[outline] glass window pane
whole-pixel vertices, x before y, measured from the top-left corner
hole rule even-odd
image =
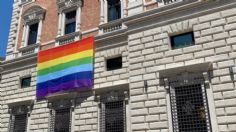
[[[22,78],[21,81],[21,88],[30,87],[31,83],[31,77],[26,77],[28,78]]]
[[[76,24],[76,11],[74,11],[66,13],[65,28],[65,34],[67,34],[75,32]]]
[[[29,30],[28,43],[28,45],[35,44],[36,44],[37,40],[38,28],[38,23],[32,25],[30,25]]]
[[[70,21],[71,19],[75,19],[76,17],[76,11],[74,11],[66,13],[66,21]]]
[[[75,32],[75,29],[76,23],[74,22],[70,23],[65,25],[65,34],[67,34]]]
[[[121,18],[121,7],[120,0],[109,0],[108,3],[108,21],[116,20],[117,19]]]
[[[182,34],[174,36],[171,37],[171,45],[173,49],[180,48],[182,48],[188,46],[194,45],[194,39],[193,32],[189,32],[189,33]]]

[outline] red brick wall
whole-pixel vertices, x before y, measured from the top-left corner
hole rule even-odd
[[[36,2],[29,4],[23,7],[23,13],[28,9],[33,6],[38,5],[45,9],[46,11],[45,18],[43,21],[42,31],[41,38],[41,44],[46,43],[50,41],[52,41],[56,38],[58,29],[58,18],[59,20],[58,13],[58,8],[56,2],[56,0],[37,0]],[[100,17],[100,4],[99,0],[84,0],[84,1],[81,14],[81,31],[84,31],[95,28],[96,27],[99,25]],[[18,43],[17,47],[19,48],[21,45],[23,30],[23,20],[21,20],[20,25],[19,35],[18,39]],[[94,32],[90,34],[86,34],[83,38],[92,35],[92,34],[96,36],[97,32]]]
[[[49,42],[50,41],[54,40],[57,34],[58,24],[58,14],[56,0],[37,0],[36,2],[29,4],[23,7],[23,13],[28,9],[33,6],[38,5],[45,9],[46,10],[45,19],[43,21],[42,31],[41,38],[41,43]],[[20,27],[18,42],[18,47],[22,46],[21,45],[23,30],[23,20],[21,20]]]
[[[100,17],[100,4],[99,0],[84,0],[83,7],[82,6],[81,21],[81,30],[84,31],[97,27],[99,25]]]

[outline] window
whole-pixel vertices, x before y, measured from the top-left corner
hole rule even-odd
[[[108,0],[108,21],[117,20],[115,19],[120,19],[121,17],[121,4],[120,0]]]
[[[115,101],[113,102],[107,102],[102,105],[101,122],[101,131],[110,132],[125,132],[126,129],[125,124],[126,119],[125,112],[125,108],[124,101]]]
[[[173,125],[174,132],[206,132],[210,131],[210,127],[208,110],[206,92],[204,87],[203,84],[192,84],[188,85],[178,86],[171,88],[170,94],[171,100],[172,117]]]
[[[18,114],[20,115],[15,115],[14,118],[14,128],[13,132],[25,132],[26,131],[27,121],[27,114]]]
[[[70,130],[70,109],[68,108],[64,109],[55,110],[55,123],[54,132],[69,132]]]
[[[65,34],[67,34],[75,32],[76,24],[76,11],[73,11],[66,13],[65,24]]]
[[[106,65],[108,72],[109,70],[113,70],[122,68],[122,57],[121,56],[119,57],[108,59],[107,58]]]
[[[24,88],[32,86],[31,85],[31,77],[24,77],[26,78],[22,78],[20,84],[21,82],[21,88]]]
[[[38,30],[38,23],[37,23],[30,25],[29,28],[28,45],[35,44],[36,44],[37,40]]]
[[[71,105],[72,107],[71,100],[57,100],[57,101],[50,103],[50,110],[51,108],[50,115],[50,132],[70,132],[71,130],[71,125],[72,119],[71,121],[72,112]]]
[[[171,37],[171,45],[172,49],[182,48],[188,46],[194,45],[194,37],[193,32],[189,32],[187,33],[186,33],[174,36]]]
[[[27,121],[28,115],[27,117],[28,110],[27,106],[16,106],[12,108],[10,108],[11,115],[10,122],[9,126],[10,124],[10,132],[26,132],[27,126]]]
[[[46,10],[41,7],[37,5],[36,5],[29,8],[24,12],[23,11],[22,17],[24,21],[24,24],[22,38],[22,47],[25,47],[29,45],[36,44],[40,43],[41,37],[42,28],[43,24],[43,20],[45,15]],[[31,48],[30,50],[32,50]]]

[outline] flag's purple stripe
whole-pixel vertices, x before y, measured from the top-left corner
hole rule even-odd
[[[93,79],[82,79],[78,80],[74,80],[67,82],[62,83],[57,85],[57,86],[45,88],[46,89],[38,89],[37,92],[37,98],[42,98],[50,94],[56,93],[60,93],[65,91],[76,90],[86,88],[91,88],[89,87],[93,86]]]
[[[69,82],[73,80],[88,79],[92,79],[93,77],[93,72],[91,71],[85,71],[83,72],[79,72],[68,75],[55,79],[50,80],[45,82],[39,83],[37,83],[37,90],[42,89],[46,89],[48,88],[57,86],[62,83]]]

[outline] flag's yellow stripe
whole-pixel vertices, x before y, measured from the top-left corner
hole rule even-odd
[[[41,63],[39,63],[37,68],[39,69],[37,70],[40,70],[54,66],[64,63],[66,63],[76,59],[80,59],[82,58],[89,57],[93,56],[93,49],[89,50],[88,50],[81,52],[77,53],[68,55],[67,56],[59,57],[59,58],[48,61]]]

